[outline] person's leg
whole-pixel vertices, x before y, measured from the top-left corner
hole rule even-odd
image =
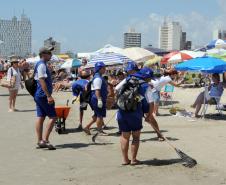
[[[204,99],[204,92],[201,92],[196,99],[193,105],[190,107],[195,108],[196,108],[197,104],[202,104],[202,103]]]
[[[13,106],[12,104],[13,107],[13,110],[15,110],[16,98],[17,98],[18,90],[14,90],[16,91],[13,91],[13,98],[12,102]]]
[[[49,137],[52,130],[54,126],[56,119],[56,117],[52,117],[54,118],[50,118],[45,131],[44,134],[43,140],[47,142],[49,142]]]
[[[11,90],[9,90],[9,112],[12,112],[13,110],[13,91]]]
[[[43,139],[42,135],[43,129],[43,125],[45,118],[46,117],[38,117],[38,119],[37,119],[35,127],[36,127],[36,131],[38,142],[39,144]]]
[[[147,122],[152,126],[155,131],[157,130],[158,132],[155,132],[157,133],[157,137],[158,137],[160,141],[164,140],[160,134],[158,133],[159,131],[160,132],[158,124],[153,114],[154,110],[154,103],[150,103],[149,108],[149,112],[148,117],[144,120]]]
[[[96,116],[92,116],[92,120],[89,122],[87,126],[83,128],[84,132],[88,135],[91,135],[90,131],[90,127],[96,122],[97,118]]]
[[[140,162],[137,160],[137,155],[139,147],[140,141],[140,131],[134,131],[136,132],[132,132],[132,136],[133,138],[131,146],[131,156],[132,154],[131,164],[136,164]]]
[[[82,125],[83,120],[84,110],[80,110],[80,116],[79,114],[80,118],[80,123],[79,123],[81,127]]]
[[[129,132],[122,132],[120,139],[121,147],[122,154],[123,158],[123,164],[125,165],[130,163],[130,160],[128,156],[129,145],[129,141],[131,133]]]

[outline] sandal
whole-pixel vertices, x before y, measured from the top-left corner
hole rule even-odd
[[[120,164],[124,166],[129,165],[131,164],[131,160],[128,160],[130,161]]]
[[[87,135],[91,135],[91,133],[89,129],[87,128],[83,128],[83,130]]]
[[[161,142],[166,140],[162,137],[158,137],[158,141]]]
[[[56,149],[53,145],[48,142],[44,141],[42,141],[36,144],[38,145],[37,148],[37,149],[42,148],[43,149],[44,148],[48,148],[50,150],[56,150]]]
[[[133,166],[142,164],[142,162],[138,160],[134,160],[136,161],[131,162],[132,167]]]

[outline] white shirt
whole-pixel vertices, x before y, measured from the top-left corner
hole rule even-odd
[[[92,83],[91,86],[91,90],[100,90],[102,85],[102,79],[98,78],[95,78]]]
[[[16,70],[12,67],[11,66],[8,70],[7,75],[7,82],[8,80],[9,82],[14,75],[16,79],[15,86],[13,89],[19,89],[21,86],[21,75],[19,69]]]
[[[162,88],[170,82],[173,80],[169,77],[171,76],[163,76],[158,79],[154,80],[151,81],[152,86],[153,84],[154,90],[161,91]]]
[[[145,93],[145,97],[148,103],[150,103],[154,102],[153,95],[152,97],[153,89],[150,87],[149,86]]]
[[[34,78],[35,80],[39,80],[41,78],[47,78],[46,67],[44,64],[40,64],[37,69],[37,73],[36,71]]]
[[[120,91],[124,84],[126,84],[126,79],[125,79],[121,81],[115,88],[116,91]]]

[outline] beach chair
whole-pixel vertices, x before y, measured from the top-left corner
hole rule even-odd
[[[161,94],[162,97],[164,101],[163,100],[163,105],[165,105],[165,103],[169,101],[169,99],[173,108],[173,98],[174,86],[172,85],[166,85],[164,89],[164,92],[162,93]]]
[[[208,88],[205,88],[205,95],[206,99],[210,100],[209,101],[204,103],[203,109],[201,115],[201,117],[205,118],[206,113],[209,106],[210,105],[215,105],[216,107],[217,112],[218,110],[219,115],[222,115],[223,114],[222,111],[220,102],[222,94],[221,96],[211,96],[209,95]]]

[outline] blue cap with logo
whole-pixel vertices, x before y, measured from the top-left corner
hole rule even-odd
[[[127,66],[125,68],[125,72],[128,72],[133,70],[137,71],[138,69],[138,68],[137,64],[133,61],[129,61],[127,64]]]
[[[134,76],[144,79],[153,78],[154,77],[153,72],[153,70],[147,67],[145,67],[143,68],[135,74],[134,75]]]
[[[102,68],[106,66],[103,62],[98,62],[95,64],[95,68],[94,69],[96,74],[101,68]]]

